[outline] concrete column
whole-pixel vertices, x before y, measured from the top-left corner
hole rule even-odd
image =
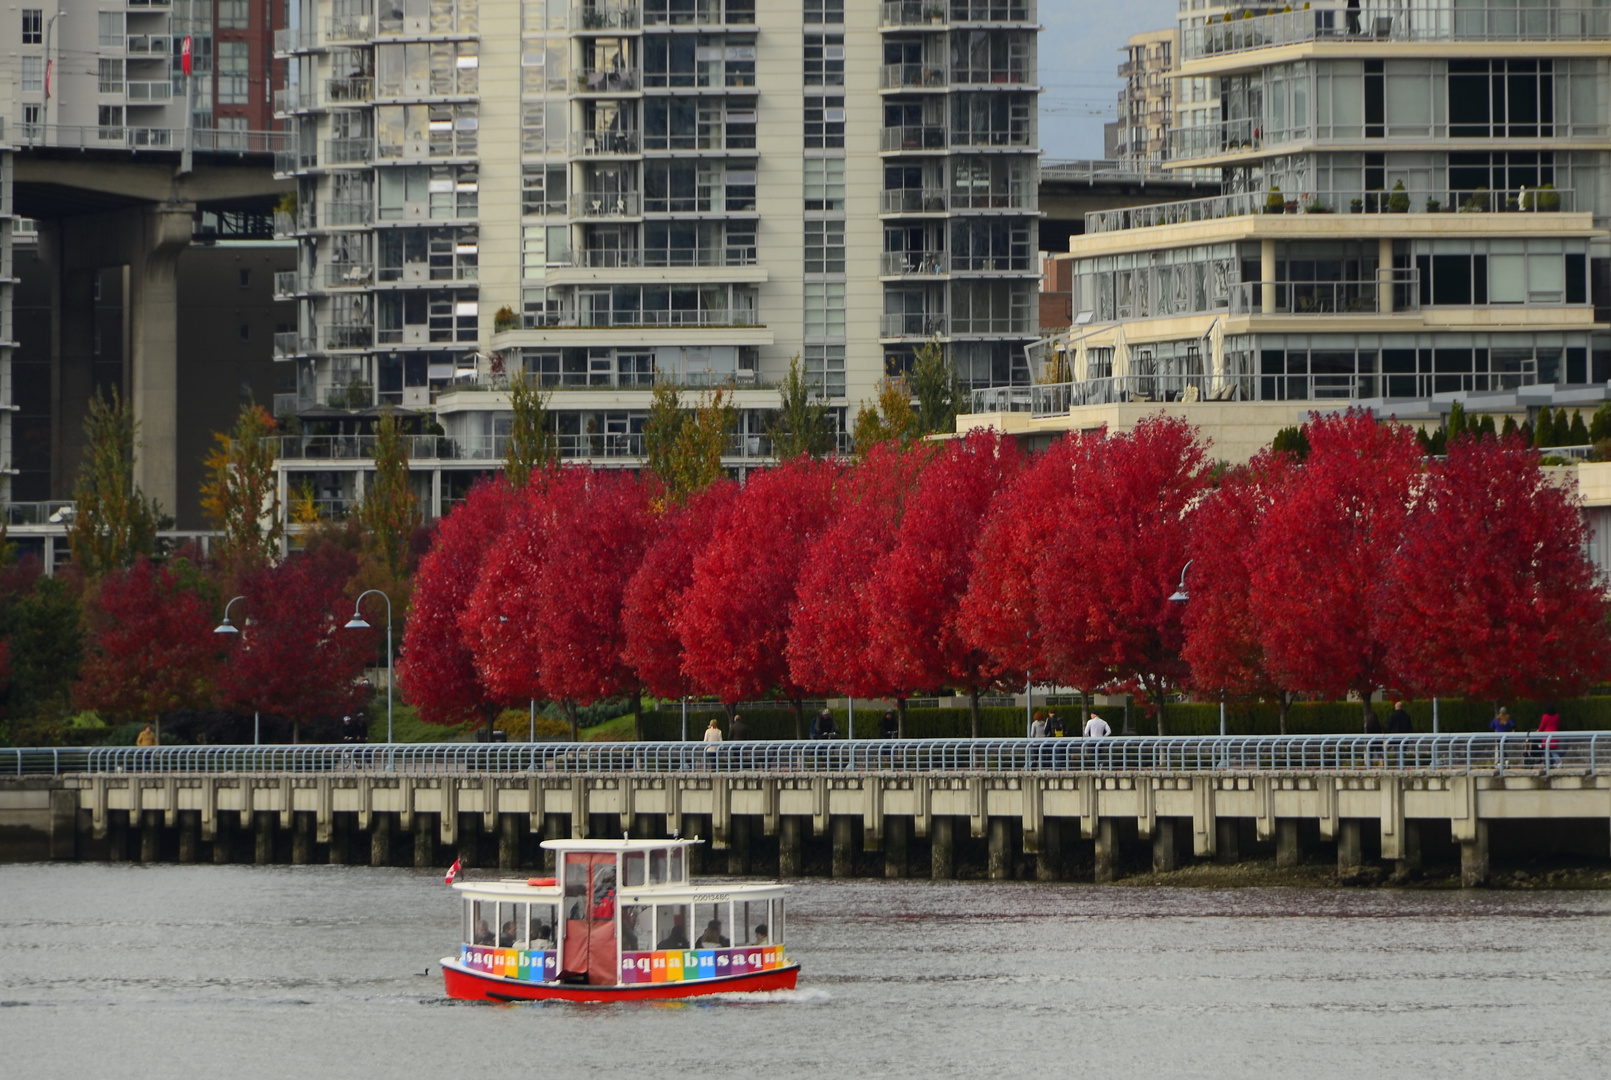
[[[1048,817],[1043,819],[1041,830],[1041,841],[1036,856],[1036,880],[1046,882],[1061,880],[1062,874],[1062,821],[1057,818]]]
[[[212,861],[216,864],[223,865],[232,861],[232,845],[234,840],[236,815],[232,813],[220,813],[215,814],[214,831],[212,846]]]
[[[436,852],[437,836],[432,814],[416,812],[414,816],[415,829],[414,842],[414,864],[416,868],[436,867],[438,861]]]
[[[199,811],[180,811],[178,816],[179,838],[178,858],[180,863],[196,863],[200,839],[199,834],[200,830]]]
[[[518,828],[518,820],[515,815],[505,814],[499,817],[499,845],[498,864],[500,869],[516,869],[520,862],[520,834]]]
[[[274,859],[274,849],[275,813],[258,811],[255,815],[255,832],[254,861],[256,865],[270,865]]]
[[[1419,876],[1422,870],[1422,855],[1420,826],[1419,822],[1406,820],[1403,824],[1404,831],[1403,844],[1403,857],[1398,860],[1396,872],[1400,877],[1410,877]]]
[[[835,878],[854,877],[855,867],[854,820],[848,815],[836,815],[831,818],[832,850],[832,873]]]
[[[1461,879],[1463,887],[1477,887],[1487,884],[1490,872],[1489,841],[1488,823],[1479,820],[1475,824],[1475,838],[1461,843]]]
[[[560,817],[553,815],[547,815],[544,820],[543,831],[543,840],[556,840],[564,838],[566,832]],[[552,849],[543,848],[542,864],[544,871],[551,874],[556,872],[556,854]]]
[[[1009,880],[1012,876],[1011,828],[1008,819],[997,816],[988,818],[987,834],[988,838],[988,874],[991,880]]]
[[[1278,868],[1291,868],[1297,866],[1300,860],[1299,823],[1297,819],[1287,818],[1278,818],[1276,824],[1276,864]]]
[[[107,815],[109,840],[109,857],[111,861],[118,862],[128,861],[130,818],[129,812],[119,811],[109,811]]]
[[[312,816],[309,812],[303,811],[294,813],[293,820],[292,853],[292,863],[296,865],[305,865],[313,862],[314,837]]]
[[[1155,821],[1153,829],[1153,842],[1152,865],[1154,873],[1165,873],[1177,869],[1177,853],[1175,837],[1175,821],[1169,818],[1160,818]]]
[[[390,864],[392,843],[394,814],[374,811],[371,816],[370,835],[370,853],[369,860],[371,866],[386,866]]]
[[[954,819],[947,815],[939,815],[932,818],[930,826],[931,850],[931,877],[935,880],[948,880],[955,877],[954,837]]]
[[[1337,838],[1337,864],[1339,873],[1346,873],[1359,867],[1362,862],[1361,822],[1357,819],[1344,819],[1339,822]]]
[[[1277,293],[1276,286],[1276,257],[1275,240],[1265,238],[1261,243],[1261,294],[1260,309],[1263,314],[1273,314],[1276,310]]]
[[[336,813],[332,812],[330,818],[329,838],[327,860],[330,865],[346,865],[350,860],[350,843],[352,827],[352,816],[346,813]]]
[[[734,815],[729,818],[728,827],[729,835],[727,857],[729,875],[742,876],[750,873],[750,854],[751,820],[748,815]]]
[[[911,819],[903,816],[894,816],[885,818],[884,830],[885,876],[891,879],[901,879],[908,876],[908,840],[911,829]]]
[[[94,333],[96,324],[94,290],[98,269],[93,266],[66,268],[58,257],[64,243],[77,249],[76,230],[53,223],[48,230],[41,228],[41,255],[51,261],[56,272],[52,275],[53,369],[53,452],[51,456],[51,493],[57,497],[68,497],[83,454],[83,424],[89,402],[95,394],[94,365]],[[44,242],[47,231],[52,235],[49,244]]]
[[[1099,818],[1095,832],[1095,872],[1094,876],[1096,883],[1110,883],[1115,880],[1116,870],[1117,843],[1118,839],[1114,820],[1110,818]]]
[[[145,863],[154,863],[159,859],[162,822],[161,811],[143,811],[141,822],[140,841],[140,862]]]
[[[795,815],[784,815],[779,818],[779,878],[791,878],[800,876],[802,855],[801,819]]]
[[[177,506],[177,260],[192,238],[194,205],[187,202],[145,208],[142,223],[142,242],[138,256],[130,259],[129,298],[131,352],[128,376],[129,398],[139,430],[135,454],[135,482],[147,496],[156,499],[170,514]]]
[[[1393,282],[1394,278],[1393,261],[1393,242],[1391,237],[1381,237],[1378,241],[1378,312],[1385,314],[1394,312]]]
[[[1216,838],[1216,861],[1222,864],[1233,864],[1240,861],[1239,843],[1240,835],[1240,819],[1221,816],[1215,820]]]
[[[72,860],[78,857],[78,827],[79,823],[78,796],[76,792],[63,789],[52,789],[49,794],[49,835],[48,848],[49,858],[53,860]]]
[[[684,826],[682,835],[686,837],[699,837],[707,842],[686,848],[687,874],[692,878],[704,872],[704,852],[708,846],[710,832],[708,828],[701,828],[703,815],[690,815],[683,817]]]

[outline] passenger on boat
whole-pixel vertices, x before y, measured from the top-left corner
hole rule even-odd
[[[516,939],[516,933],[515,922],[512,918],[503,924],[500,934],[499,947],[508,948],[513,947]]]
[[[625,907],[622,914],[620,934],[622,951],[637,951],[639,947],[637,932],[637,916],[636,909],[629,907]]]
[[[721,922],[717,919],[711,919],[705,930],[696,943],[697,948],[727,948],[731,946],[730,940],[721,934]]]
[[[767,924],[763,923],[755,927],[754,935],[755,939],[753,944],[757,946],[764,946],[769,944],[769,932]]]
[[[534,950],[545,950],[552,949],[554,945],[551,927],[545,923],[533,922],[529,947]]]
[[[490,946],[495,944],[494,936],[483,919],[477,921],[473,944],[486,946]]]
[[[657,950],[688,949],[689,944],[683,915],[679,914],[674,917],[673,925],[670,931],[657,945]]]

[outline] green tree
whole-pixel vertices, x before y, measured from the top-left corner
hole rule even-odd
[[[946,357],[942,346],[936,341],[930,341],[917,349],[907,383],[915,403],[917,428],[922,435],[954,432],[957,415],[961,409],[963,396],[956,368]]]
[[[511,486],[517,489],[526,487],[533,472],[551,470],[559,459],[557,437],[550,422],[547,407],[550,394],[539,387],[536,380],[528,373],[515,373],[510,376],[508,393],[512,416],[505,457],[505,474]]]
[[[1604,439],[1611,438],[1611,403],[1606,403],[1597,408],[1593,415],[1589,425],[1590,442],[1598,442]]]
[[[279,554],[283,525],[274,467],[276,455],[276,421],[259,405],[244,406],[231,433],[214,433],[217,445],[204,461],[208,474],[201,487],[201,506],[209,521],[223,534],[215,543],[215,553],[224,565],[243,570],[270,560]]]
[[[366,531],[365,542],[366,553],[377,559],[394,579],[401,578],[411,535],[421,518],[418,502],[410,484],[408,442],[395,413],[388,408],[377,423],[375,433],[375,471],[367,487],[359,512],[359,518]]]
[[[53,705],[66,707],[71,686],[77,678],[83,658],[84,636],[80,599],[64,578],[29,575],[23,567],[10,567],[0,579],[0,634],[9,662],[6,681],[0,683],[0,695],[4,716],[16,720]]]
[[[1574,411],[1568,434],[1567,445],[1583,446],[1591,442],[1588,429],[1583,419],[1580,411]]]
[[[1477,425],[1476,431],[1479,438],[1497,438],[1496,422],[1492,414],[1483,414]]]
[[[644,432],[646,466],[670,489],[672,482],[673,464],[677,443],[686,415],[681,408],[681,392],[674,384],[657,382],[652,389],[650,404]]]
[[[921,435],[918,419],[905,378],[890,375],[879,382],[876,406],[862,402],[855,419],[852,434],[853,448],[856,455],[861,458],[875,445],[893,439],[907,446]]]
[[[651,398],[650,411],[645,427],[645,447],[648,466],[663,482],[670,502],[679,503],[723,477],[722,459],[730,436],[737,424],[737,409],[731,404],[726,387],[703,392],[697,404],[690,410],[680,408],[681,394],[675,387],[657,385]]]
[[[1446,435],[1446,444],[1452,444],[1460,437],[1470,432],[1470,427],[1465,409],[1459,401],[1451,404],[1451,410],[1445,425]]]
[[[801,368],[800,357],[797,353],[791,360],[788,374],[780,388],[780,407],[777,419],[770,431],[775,456],[781,461],[803,454],[819,459],[835,449],[834,433],[826,405],[817,389],[809,385]]]
[[[139,555],[154,555],[160,508],[154,500],[148,501],[134,482],[134,459],[138,426],[114,387],[109,400],[98,395],[91,400],[84,425],[85,459],[74,485],[76,513],[68,538],[73,558],[86,575],[94,578],[112,569],[131,565]]]
[[[1519,429],[1514,418],[1507,415],[1500,432],[1501,437],[1507,438],[1512,435],[1517,433]]]
[[[1553,418],[1549,406],[1544,406],[1540,410],[1533,428],[1534,433],[1533,446],[1543,448],[1555,445],[1552,441],[1554,432]]]
[[[1272,441],[1272,450],[1278,453],[1283,453],[1296,461],[1301,462],[1307,459],[1310,449],[1306,425],[1286,427],[1278,431]]]
[[[1549,445],[1556,447],[1572,444],[1571,424],[1567,417],[1566,408],[1562,407],[1555,411],[1553,420],[1551,441]]]

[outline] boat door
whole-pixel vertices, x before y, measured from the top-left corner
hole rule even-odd
[[[614,985],[618,980],[618,964],[616,918],[617,874],[615,853],[566,852],[564,856],[563,899],[565,930],[560,979],[564,981],[601,985]]]

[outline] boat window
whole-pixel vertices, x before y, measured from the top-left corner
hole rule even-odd
[[[495,941],[493,928],[496,924],[496,902],[477,900],[472,902],[472,911],[469,943],[477,945],[494,945]]]
[[[663,849],[655,849],[650,852],[649,875],[649,881],[653,886],[666,883],[667,857],[667,851]]]
[[[642,886],[645,882],[645,858],[643,852],[629,852],[624,855],[623,864],[623,886],[629,888]]]
[[[573,920],[585,919],[589,886],[589,865],[585,856],[569,856],[566,861],[563,894],[566,919]]]
[[[621,951],[637,951],[646,950],[653,942],[653,908],[648,905],[623,905],[620,931]]]
[[[467,944],[474,944],[474,902],[466,896],[462,902],[463,906],[462,927],[462,941]]]
[[[731,947],[729,911],[729,903],[699,903],[694,906],[694,925],[698,933],[694,945],[695,949],[710,949]]]
[[[533,903],[529,905],[528,928],[528,948],[535,950],[548,950],[554,948],[554,928],[557,914],[555,905],[551,903]]]
[[[672,904],[670,905],[657,905],[655,909],[657,938],[655,948],[659,950],[686,949],[691,948],[691,940],[688,931],[688,904]]]
[[[680,883],[686,881],[684,852],[684,848],[680,847],[670,849],[668,880],[674,883]]]
[[[498,907],[498,918],[497,945],[501,948],[514,948],[517,940],[524,938],[520,928],[525,925],[525,913],[521,910],[525,905],[512,902],[499,902]]]
[[[596,919],[613,919],[614,915],[617,876],[616,867],[608,863],[596,863],[593,868],[593,882],[591,900],[591,918]]]
[[[770,936],[770,944],[784,944],[785,924],[784,901],[781,897],[771,900],[771,920],[769,924]]]
[[[769,928],[769,913],[768,900],[738,901],[733,903],[733,945],[738,946],[764,945],[770,943]]]

